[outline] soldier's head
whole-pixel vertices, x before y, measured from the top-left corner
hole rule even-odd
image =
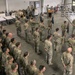
[[[21,43],[19,42],[17,42],[16,45],[16,47],[20,48],[21,47]]]
[[[13,59],[14,60],[12,56],[10,56],[7,58],[8,62],[9,63],[13,63]]]
[[[64,25],[65,24],[68,22],[64,21]]]
[[[28,57],[29,56],[29,52],[25,52],[23,56],[26,57]]]
[[[39,28],[37,26],[36,31],[38,31],[39,33]]]
[[[50,35],[48,35],[47,38],[49,40],[53,39],[52,38],[52,34]]]
[[[30,65],[32,65],[30,66],[36,65],[36,60],[32,60],[34,61],[31,61]]]
[[[75,38],[75,35],[73,34],[70,36],[73,38]]]
[[[13,63],[11,66],[11,68],[13,72],[18,70],[18,64],[17,63]]]
[[[43,23],[43,20],[40,22]]]
[[[60,31],[59,30],[59,28],[56,28],[56,32]]]
[[[3,34],[6,34],[6,30],[3,30]]]
[[[9,54],[10,51],[9,48],[5,47],[7,48],[4,48],[4,52],[7,54]]]
[[[39,71],[43,73],[43,71],[44,73],[46,69],[44,65],[40,65],[39,67]]]
[[[17,42],[16,41],[15,38],[12,38],[11,41],[13,43]]]
[[[12,38],[13,34],[11,33],[9,33],[8,36],[10,38]]]
[[[26,20],[26,23],[28,23],[28,20]]]
[[[8,34],[10,33],[6,33],[6,37],[8,37]]]
[[[67,50],[68,53],[71,53],[72,52],[72,48],[70,46]]]

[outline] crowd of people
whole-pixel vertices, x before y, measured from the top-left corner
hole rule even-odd
[[[56,28],[54,33],[53,31],[52,33],[52,30],[54,22],[52,20],[52,16],[48,17],[47,21],[47,25],[48,26],[44,25],[44,19],[45,21],[43,14],[40,18],[39,16],[40,20],[39,22],[34,19],[36,18],[32,15],[35,13],[31,12],[33,13],[30,15],[29,14],[29,6],[27,9],[27,13],[23,13],[22,11],[18,11],[16,14],[16,20],[15,24],[17,33],[17,36],[21,37],[22,35],[22,27],[23,25],[25,36],[26,37],[24,37],[27,43],[29,43],[31,39],[30,40],[31,36],[33,37],[32,41],[34,42],[34,46],[35,52],[36,53],[39,55],[43,53],[40,50],[40,42],[43,42],[44,44],[44,50],[46,53],[46,61],[49,66],[53,65],[52,58],[53,60],[53,54],[55,50],[56,52],[56,53],[62,53],[62,55],[61,54],[61,59],[63,66],[64,70],[64,74],[68,75],[72,75],[73,71],[73,66],[75,54],[75,26],[73,23],[73,30],[71,35],[68,39],[67,35],[69,35],[69,23],[66,22],[68,21],[63,21],[65,22],[61,25],[62,35],[59,33],[59,28]],[[2,74],[0,75],[44,75],[43,73],[46,69],[47,68],[43,65],[40,65],[39,68],[39,70],[36,65],[36,60],[32,60],[29,64],[28,58],[29,56],[29,52],[25,52],[23,53],[21,49],[21,44],[20,42],[16,42],[15,38],[14,38],[12,33],[8,33],[6,29],[3,28],[3,26],[0,26],[0,61],[1,59],[0,66],[0,71]],[[63,45],[66,45],[66,51],[65,48],[63,48]],[[47,32],[47,36],[45,36],[45,32]],[[64,51],[63,54],[62,52],[62,47]],[[31,10],[33,11],[33,9]]]

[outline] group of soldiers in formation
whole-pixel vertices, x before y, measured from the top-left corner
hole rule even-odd
[[[56,51],[56,53],[60,53],[61,52],[62,54],[61,59],[63,65],[64,71],[64,75],[72,75],[73,71],[73,66],[75,54],[75,35],[74,31],[75,29],[75,25],[73,25],[73,30],[71,35],[69,39],[66,35],[70,35],[68,34],[69,32],[69,23],[68,25],[66,21],[63,21],[65,22],[61,25],[62,35],[60,35],[59,30],[59,28],[57,28],[56,27],[55,32],[52,32],[53,25],[52,21],[52,17],[51,15],[48,19],[48,26],[44,25],[44,17],[43,15],[39,16],[41,17],[40,22],[36,22],[34,16],[28,17],[30,18],[26,17],[29,14],[23,14],[23,12],[20,12],[16,13],[16,21],[15,23],[17,34],[20,38],[22,35],[22,28],[20,27],[24,26],[25,38],[26,42],[28,42],[28,44],[31,40],[31,36],[33,37],[34,47],[35,51],[38,55],[41,54],[42,54],[40,50],[40,42],[43,42],[44,44],[44,50],[46,53],[46,61],[49,66],[54,64],[52,62],[53,56],[53,52]],[[43,74],[46,69],[47,68],[43,65],[40,65],[39,68],[39,70],[36,66],[36,60],[32,60],[29,64],[28,58],[29,56],[29,52],[25,52],[23,53],[21,49],[21,44],[20,42],[16,42],[15,37],[14,39],[12,33],[7,33],[6,29],[2,26],[0,26],[0,71],[2,74],[3,75],[45,75]],[[64,44],[66,45],[66,50],[62,53],[62,51],[61,50]],[[45,32],[47,32],[47,36],[45,36]]]
[[[21,36],[21,30],[22,32],[21,25],[23,25],[25,36],[26,43],[27,41],[29,44],[31,36],[33,36],[34,46],[35,51],[38,55],[41,54],[40,47],[40,42],[43,42],[44,44],[44,49],[46,52],[46,61],[49,66],[52,65],[53,65],[52,60],[53,55],[53,51],[56,51],[58,53],[62,53],[62,47],[64,50],[64,51],[61,57],[61,59],[64,69],[64,75],[72,75],[73,71],[73,66],[75,54],[75,27],[74,23],[75,25],[74,21],[73,24],[72,33],[70,37],[67,37],[68,34],[69,36],[69,30],[70,32],[69,27],[69,23],[66,22],[68,21],[64,21],[64,22],[61,26],[62,36],[59,32],[59,28],[56,28],[54,33],[53,31],[52,33],[53,24],[52,19],[53,21],[53,17],[51,15],[47,20],[47,25],[49,26],[44,25],[44,17],[42,14],[40,17],[40,21],[39,23],[35,21],[35,17],[33,17],[31,16],[28,20],[25,15],[21,18],[20,15],[22,16],[23,14],[23,13],[19,15],[17,15],[16,25],[15,23],[16,27],[18,37],[19,36]],[[63,48],[63,47],[65,44],[66,48],[67,49]],[[47,36],[45,36],[45,32],[47,32]],[[42,75],[44,74],[39,74]]]

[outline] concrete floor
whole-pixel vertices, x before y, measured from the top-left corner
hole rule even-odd
[[[45,75],[53,75],[51,74],[59,75],[63,75],[63,67],[61,63],[60,56],[61,58],[61,53],[58,53],[58,55],[55,51],[53,57],[53,61],[54,65],[49,67],[46,63],[45,60],[45,55],[40,55],[40,56],[35,53],[33,46],[25,42],[25,40],[20,38],[16,35],[16,29],[14,25],[8,25],[4,27],[6,28],[8,32],[12,32],[14,37],[16,38],[16,41],[20,41],[22,43],[22,47],[21,48],[23,52],[28,51],[30,53],[29,60],[30,61],[35,59],[37,62],[37,66],[38,68],[40,64],[41,66],[41,64],[46,66],[46,70],[44,74]],[[60,28],[60,33],[61,35],[61,30],[60,26],[62,25],[64,20],[68,20],[64,17],[61,17],[61,16],[60,12],[56,13],[54,16],[55,24],[53,26],[53,33],[56,27],[58,27]],[[40,48],[43,52],[44,49],[43,48],[44,43],[41,42]],[[47,25],[47,17],[45,20],[45,25]],[[24,31],[22,31],[22,35],[24,35]],[[71,31],[71,28],[70,29]],[[71,32],[70,31],[70,33],[71,33]],[[69,33],[69,35],[70,35],[70,34]],[[74,75],[74,74],[73,73],[73,75]]]

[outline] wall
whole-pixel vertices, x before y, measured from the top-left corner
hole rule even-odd
[[[50,0],[44,0],[43,7],[43,12],[46,12],[46,7],[47,5],[52,6],[57,6],[59,3],[60,5],[62,0],[52,0],[54,1]]]
[[[5,0],[0,0],[0,12],[5,11],[6,7],[5,9]]]

